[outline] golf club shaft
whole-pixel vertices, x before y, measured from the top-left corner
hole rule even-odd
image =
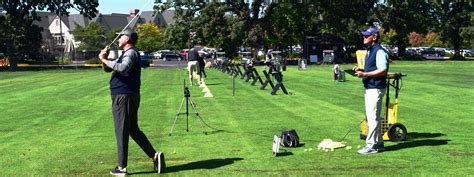
[[[151,1],[152,0],[148,0],[147,3],[145,3],[143,7],[140,8],[138,14],[135,15],[128,23],[120,32],[108,46],[106,47],[110,49],[111,45],[112,45],[117,41],[120,36],[120,33],[121,33],[126,30],[135,19],[140,16],[144,7],[148,5]]]
[[[120,36],[120,33],[122,33],[124,30],[128,28],[131,23],[138,17],[139,17],[140,11],[139,14],[135,15],[130,21],[120,32],[109,45],[108,44],[107,48],[111,48],[109,47],[114,44]]]
[[[348,132],[340,139],[340,141],[344,140],[346,137],[354,128],[350,128]],[[360,126],[360,124],[366,119],[364,119],[358,124],[356,125]]]

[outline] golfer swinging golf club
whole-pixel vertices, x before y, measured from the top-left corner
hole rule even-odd
[[[368,46],[367,53],[365,60],[365,65],[363,69],[361,68],[354,67],[357,76],[362,79],[365,90],[365,110],[368,127],[368,133],[366,139],[366,146],[357,152],[360,154],[367,154],[376,153],[384,150],[384,146],[381,131],[381,122],[380,116],[382,100],[387,86],[387,75],[389,67],[387,53],[378,42],[380,37],[379,31],[375,27],[371,27],[362,33],[364,40],[364,44]]]
[[[152,160],[154,165],[154,169],[159,173],[162,173],[165,167],[164,154],[155,150],[146,136],[140,129],[138,126],[138,117],[137,115],[140,102],[140,79],[141,73],[140,60],[140,56],[137,49],[134,46],[138,39],[137,33],[131,29],[127,28],[120,33],[118,33],[118,46],[123,49],[122,55],[117,59],[112,61],[107,59],[109,52],[109,48],[107,47],[100,52],[99,57],[104,66],[113,71],[112,72],[110,83],[110,89],[112,100],[112,109],[114,120],[116,141],[117,145],[118,163],[116,167],[109,172],[113,175],[125,175],[127,172],[126,168],[128,164],[128,149],[129,135],[133,139]]]

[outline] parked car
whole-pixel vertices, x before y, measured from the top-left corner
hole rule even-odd
[[[183,56],[179,53],[175,51],[168,51],[170,52],[165,52],[161,53],[161,55],[159,59],[162,59],[164,61],[169,61],[174,59],[175,60],[181,61],[183,58]]]
[[[439,56],[443,57],[447,55],[447,53],[445,49],[443,48],[435,48],[435,49],[437,56]]]
[[[474,49],[467,49],[465,50],[464,51],[464,56],[467,57],[473,57],[474,55]]]
[[[159,50],[155,52],[152,52],[150,55],[154,57],[154,59],[160,59],[162,54],[162,53],[166,52],[170,52],[170,50]]]
[[[407,48],[405,52],[407,55],[411,55],[412,56],[417,55],[417,54],[416,50],[411,48]]]
[[[421,55],[426,58],[427,57],[438,57],[438,54],[434,48],[425,48],[421,51]]]
[[[180,51],[180,53],[182,57],[183,58],[187,58],[187,54],[189,50],[190,49],[184,49]]]
[[[150,66],[150,55],[147,53],[143,51],[139,51],[140,55],[140,60],[141,58],[140,64],[141,62],[141,67],[145,68]]]

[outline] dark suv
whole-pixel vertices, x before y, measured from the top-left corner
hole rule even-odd
[[[177,52],[173,51],[168,51],[170,52],[164,52],[162,53],[160,58],[158,59],[162,59],[164,61],[177,60],[181,61],[183,58],[181,54]]]
[[[150,67],[150,57],[148,53],[142,51],[138,52],[140,53],[140,57],[141,61],[140,60],[141,67],[146,68],[146,67]]]

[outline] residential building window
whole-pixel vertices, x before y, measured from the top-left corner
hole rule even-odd
[[[62,45],[63,44],[61,40],[61,36],[59,35],[57,36],[54,37],[54,38],[56,45]]]

